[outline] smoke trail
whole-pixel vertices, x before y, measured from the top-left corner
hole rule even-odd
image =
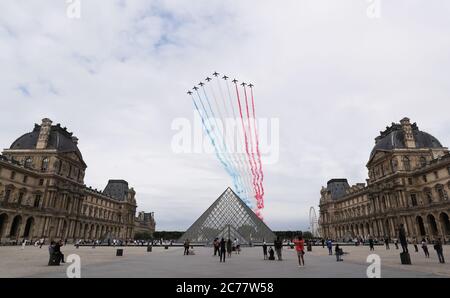
[[[228,166],[225,162],[220,155],[214,138],[211,133],[211,131],[208,127],[206,123],[204,115],[203,116],[193,96],[191,93],[192,101],[197,112],[201,118],[202,123],[203,127],[209,138],[212,144],[217,157],[219,161],[227,172],[230,174],[230,171]],[[197,91],[197,94],[199,98],[200,103],[203,105],[199,95]]]
[[[257,164],[256,162],[254,148],[253,150],[255,143],[254,145],[251,129],[250,115],[249,111],[248,98],[246,90],[245,83],[243,86],[245,99],[247,116],[247,122],[249,129],[250,142],[252,147],[251,155],[255,168],[257,168]],[[257,199],[257,204],[260,205],[261,195],[261,191],[259,183],[260,179],[259,171],[256,169],[255,170],[257,185],[257,194],[256,201]]]
[[[260,176],[261,199],[262,201],[262,208],[264,208],[264,195],[265,193],[263,184],[264,178],[264,173],[262,167],[262,161],[261,154],[259,148],[259,138],[256,121],[256,115],[254,97],[253,91],[253,87],[250,87],[252,104],[252,108],[254,125],[255,134],[256,142],[256,149],[258,160]]]
[[[214,129],[215,135],[220,137],[220,128],[217,122],[217,118],[216,118],[209,99],[204,87],[202,86],[201,86],[204,95],[208,106],[211,113],[210,117],[214,120],[216,129]],[[235,188],[238,193],[242,192],[240,184],[238,177],[238,175],[235,170],[231,167],[230,162],[227,160],[227,163],[230,168],[231,173],[229,173],[232,178]],[[223,141],[224,141],[222,137],[221,139],[223,146],[223,151],[221,152],[227,152],[226,145]],[[251,206],[251,202],[247,201],[246,202],[247,204]],[[207,113],[203,103],[202,104],[204,109],[206,113]],[[209,115],[208,118],[210,118]],[[226,157],[224,158],[227,159]]]
[[[236,152],[233,156],[232,152],[228,151],[230,159],[234,168],[236,169],[242,188],[243,194],[248,202],[250,199],[250,194],[248,190],[247,179],[246,175],[243,175],[243,164],[240,158]],[[231,116],[228,110],[222,86],[219,78],[218,77],[218,73],[213,74],[216,78],[217,85],[219,90],[225,112],[225,117]],[[233,113],[233,120],[237,120],[236,119],[233,106],[230,107]],[[228,137],[228,131],[224,130],[225,133]],[[236,145],[233,140],[232,144]],[[216,108],[219,110],[219,107]],[[233,150],[235,149],[237,148],[233,148]],[[231,100],[230,101],[232,104]]]
[[[245,152],[243,157],[239,151],[238,157],[238,161],[242,170],[242,174],[243,178],[245,181],[248,194],[254,197],[256,193],[252,189],[252,182],[250,178],[251,175],[252,177],[251,169],[249,166],[249,164],[244,161],[246,161]],[[232,97],[228,79],[225,75],[223,78],[226,82],[228,97],[230,105],[233,115],[233,119],[237,119],[236,113],[234,107],[234,103]],[[243,144],[245,147],[244,143]],[[235,144],[238,145],[240,144]]]
[[[256,174],[253,165],[251,156],[249,151],[248,144],[248,138],[245,127],[240,98],[237,83],[235,83],[237,97],[239,110],[240,114],[242,127],[244,134],[245,143],[245,147],[252,174],[253,178],[253,187],[257,197],[258,195],[258,188],[255,180]]]

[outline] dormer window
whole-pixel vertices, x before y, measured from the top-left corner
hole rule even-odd
[[[31,157],[27,157],[25,160],[24,165],[24,167],[28,168],[32,168],[32,159]]]
[[[41,171],[45,172],[46,170],[47,172],[49,164],[49,160],[47,157],[42,160]]]
[[[411,170],[410,160],[409,158],[405,156],[404,158],[403,156],[403,162],[404,170],[409,171]]]
[[[422,156],[421,158],[420,156],[420,161],[419,159],[420,165],[421,167],[425,167],[427,163],[426,158]]]

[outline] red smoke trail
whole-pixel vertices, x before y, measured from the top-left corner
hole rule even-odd
[[[252,161],[257,169],[257,165],[253,148],[254,148],[254,144],[251,131],[250,115],[248,102],[248,98],[245,86],[244,87],[244,91],[246,106],[247,117],[247,121],[249,129],[250,137],[250,142],[252,146],[252,151],[251,156],[252,154]],[[256,195],[257,205],[260,210],[261,208],[261,191],[259,183],[260,179],[259,175],[258,170],[255,170],[257,185],[257,197]]]
[[[249,151],[248,144],[249,144],[247,135],[244,122],[244,116],[243,116],[241,104],[239,92],[237,84],[235,83],[237,97],[239,110],[243,132],[244,132],[245,146],[246,151],[248,160],[249,161],[252,174],[253,178],[253,187],[255,191],[257,198],[259,195],[259,193],[256,181],[255,180],[256,172],[253,165],[251,156]]]
[[[256,116],[254,99],[253,88],[250,88],[251,90],[252,107],[253,113],[254,126],[256,142],[256,148],[258,159],[260,176],[261,178],[260,182],[260,186],[262,191],[261,194],[262,205],[264,208],[264,193],[265,195],[263,183],[264,179],[264,174],[262,168],[262,161],[261,154],[259,148],[259,138],[257,130],[256,121]]]

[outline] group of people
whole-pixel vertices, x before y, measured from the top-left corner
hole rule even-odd
[[[402,253],[409,253],[408,246],[409,242],[407,238],[405,229],[404,224],[400,224],[398,228],[398,238],[394,242],[395,248],[399,250],[399,243],[402,249]],[[433,246],[438,256],[439,262],[443,264],[445,261],[443,253],[443,244],[441,238],[438,238],[433,241]],[[420,244],[426,258],[430,258],[430,254],[428,248],[429,240],[423,238]],[[329,255],[333,255],[332,249],[333,245],[331,239],[322,239],[322,244],[323,248],[326,245],[328,249]],[[370,252],[375,250],[375,243],[379,241],[371,236],[368,236],[368,240]],[[335,250],[337,261],[342,261],[341,257],[342,253],[337,243]],[[386,250],[390,250],[391,239],[385,236],[383,240]],[[419,252],[419,244],[416,237],[412,242],[415,252]]]
[[[226,256],[231,257],[233,250],[236,254],[240,254],[241,247],[238,239],[234,239],[234,241],[231,241],[231,239],[226,240],[222,237],[219,241],[219,237],[213,240],[214,256],[219,256],[220,260],[220,262],[225,262],[226,260]]]
[[[268,249],[267,243],[264,241],[262,248],[263,248],[263,252],[264,260],[275,260],[275,254],[276,252],[278,261],[282,261],[282,252],[283,244],[279,237],[276,237],[278,238],[274,240],[274,246],[275,250],[274,250],[271,245]],[[304,250],[305,242],[303,238],[302,234],[299,234],[296,240],[293,241],[297,255],[299,264],[299,266],[303,266],[305,265],[304,258],[305,252]]]

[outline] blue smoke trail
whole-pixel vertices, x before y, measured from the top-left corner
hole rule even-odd
[[[200,111],[200,110],[193,96],[191,95],[194,106],[201,118],[202,124],[214,148],[214,150],[218,159],[230,176],[233,174],[226,162],[223,159],[220,155],[214,138],[212,135],[210,130],[206,124],[205,118]],[[203,107],[203,104],[199,95],[199,100]]]
[[[227,171],[232,178],[235,188],[240,197],[243,192],[243,187],[241,182],[239,178],[239,174],[236,171],[231,165],[231,163],[225,156],[225,158],[229,171],[227,169]],[[202,87],[203,92],[205,96],[206,102],[208,106],[211,113],[211,115],[208,115],[208,113],[199,94],[197,90],[198,95],[204,111],[206,115],[206,119],[209,120],[210,118],[214,119],[215,125],[214,133],[215,132],[216,132],[216,136],[219,136],[217,132],[215,131],[219,130],[219,127],[215,115],[212,108],[208,97],[204,88]],[[222,142],[218,142],[220,146],[221,144],[225,148],[218,149],[224,152],[228,152],[226,146],[222,138]],[[247,198],[243,198],[247,205],[251,206],[251,202]]]

